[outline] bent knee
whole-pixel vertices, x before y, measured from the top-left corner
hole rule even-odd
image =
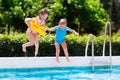
[[[36,44],[32,41],[30,41],[30,44],[32,45]]]

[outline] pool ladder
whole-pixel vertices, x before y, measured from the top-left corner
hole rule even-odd
[[[90,39],[92,36],[92,58],[90,63],[92,64],[92,70],[94,70],[95,63],[96,64],[100,64],[100,63],[104,64],[108,64],[110,67],[111,70],[112,68],[112,46],[111,41],[112,43],[111,32],[111,23],[109,22],[107,22],[105,26],[104,38],[103,51],[102,58],[106,57],[105,56],[105,49],[106,37],[106,33],[108,26],[109,28],[109,38],[110,36],[109,45],[109,60],[104,61],[100,60],[102,61],[98,60],[98,61],[95,60],[94,51],[94,37],[96,37],[92,34],[90,34],[89,33],[88,38],[85,51],[85,57],[87,57],[87,52]]]

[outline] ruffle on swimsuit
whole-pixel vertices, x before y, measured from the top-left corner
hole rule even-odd
[[[41,35],[46,35],[47,28],[45,26],[41,26],[38,24],[38,20],[36,18],[32,18],[32,20],[35,22],[30,22],[30,28],[35,31]]]

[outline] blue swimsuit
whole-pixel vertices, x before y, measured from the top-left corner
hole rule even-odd
[[[55,41],[56,42],[60,44],[61,44],[66,40],[64,40],[66,33],[66,32],[72,30],[68,27],[64,28],[66,29],[61,29],[61,27],[59,25],[55,27],[56,32]]]

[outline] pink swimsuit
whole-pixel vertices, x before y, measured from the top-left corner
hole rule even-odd
[[[27,32],[35,36],[35,35],[39,34],[30,28],[29,27]]]

